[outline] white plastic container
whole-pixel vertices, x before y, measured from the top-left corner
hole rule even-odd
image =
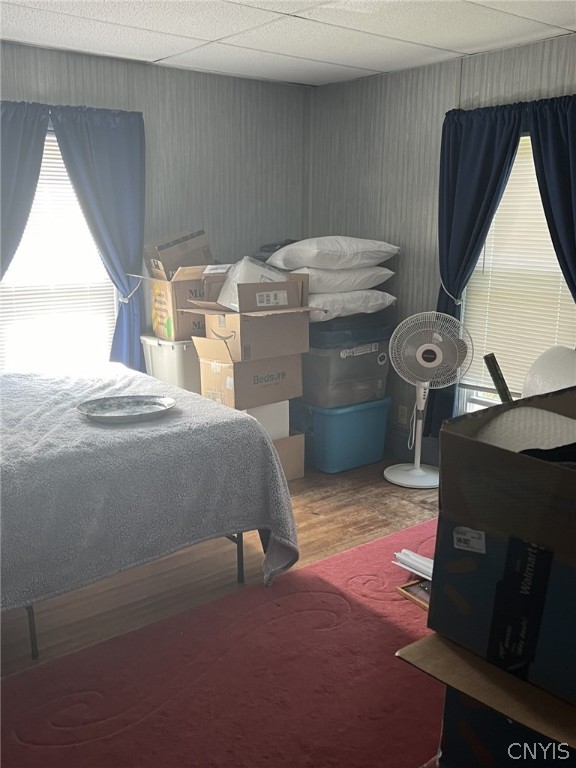
[[[193,392],[200,393],[200,366],[196,350],[192,341],[168,341],[152,336],[143,335],[141,337],[145,359],[147,374],[167,383]]]

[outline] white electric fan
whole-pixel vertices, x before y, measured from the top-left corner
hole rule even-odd
[[[420,464],[424,413],[429,390],[443,388],[455,384],[468,369],[473,358],[473,344],[470,335],[461,322],[449,315],[437,312],[425,312],[410,316],[400,323],[394,331],[389,341],[389,354],[392,365],[401,378],[416,387],[416,402],[411,421],[411,434],[409,446],[415,450],[414,463],[393,465],[384,470],[384,478],[394,484],[410,488],[433,488],[439,486],[439,473],[438,468]]]

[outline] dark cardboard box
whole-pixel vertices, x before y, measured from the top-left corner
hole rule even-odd
[[[572,418],[576,415],[576,387],[498,406],[444,422],[440,437],[440,507],[428,623],[428,627],[511,673],[572,702],[576,702],[576,473],[574,464],[550,461],[479,441],[478,432],[493,419],[512,408],[531,407]]]
[[[565,742],[558,742],[504,715],[500,712],[453,688],[446,688],[438,768],[515,768],[519,764],[576,766],[576,751]]]
[[[445,719],[444,729],[456,727],[460,713],[472,725],[465,709],[460,712],[460,705],[453,707],[454,701],[466,702],[464,706],[485,714],[497,736],[500,728],[499,744],[504,730],[504,737],[526,732],[515,729],[522,728],[536,735],[535,739],[545,745],[551,742],[566,745],[572,749],[571,760],[559,760],[558,765],[573,766],[576,745],[576,707],[549,693],[506,672],[467,650],[454,644],[437,634],[432,634],[399,650],[396,656],[468,698],[460,700],[450,693],[449,722]],[[496,759],[500,756],[487,754],[494,747],[491,734],[485,731],[476,742],[480,746],[485,745],[482,767],[501,768]],[[539,767],[558,764],[550,759],[531,762],[516,760],[515,765],[531,764]],[[460,768],[473,768],[476,764],[471,757],[460,764],[452,763],[440,764]],[[509,722],[515,723],[514,728],[508,729]],[[449,742],[443,739],[445,746]]]

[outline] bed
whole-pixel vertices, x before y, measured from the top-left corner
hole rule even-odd
[[[56,377],[22,373],[4,374],[0,379],[2,430],[2,458],[0,480],[2,525],[1,610],[26,607],[209,539],[225,537],[235,540],[244,532],[258,530],[264,545],[263,580],[266,585],[297,561],[299,552],[289,491],[280,463],[269,436],[253,417],[118,365],[110,365],[104,376]],[[128,394],[161,395],[175,399],[175,405],[158,419],[126,424],[105,424],[89,420],[75,408],[85,400]]]

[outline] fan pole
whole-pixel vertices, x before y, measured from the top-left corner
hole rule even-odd
[[[421,452],[424,414],[428,391],[428,386],[421,383],[416,384],[416,412],[415,416],[416,420],[415,431],[415,447],[414,470],[421,470]]]
[[[383,474],[385,479],[392,483],[403,487],[424,489],[435,488],[439,486],[439,472],[437,468],[427,465],[421,465],[421,451],[424,413],[429,389],[428,384],[418,382],[416,386],[415,440],[414,445],[415,454],[413,464],[402,464],[394,465],[385,469]]]

